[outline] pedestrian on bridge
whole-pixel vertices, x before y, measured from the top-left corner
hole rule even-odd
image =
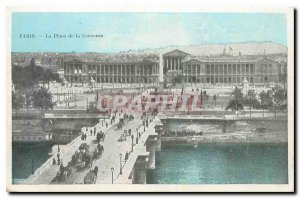
[[[92,128],[90,131],[90,136],[94,135],[93,134]]]

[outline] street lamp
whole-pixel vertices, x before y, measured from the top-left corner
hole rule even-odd
[[[134,135],[131,135],[132,143],[132,147],[131,151],[133,152],[133,143]]]
[[[122,153],[119,154],[120,158],[120,175],[122,175]]]
[[[112,185],[114,183],[113,180],[113,176],[114,168],[112,166],[111,170],[112,176]]]

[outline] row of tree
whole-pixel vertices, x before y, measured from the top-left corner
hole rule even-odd
[[[287,110],[287,91],[285,88],[277,87],[270,89],[272,90],[263,91],[258,94],[253,90],[248,90],[247,94],[245,96],[242,92],[242,90],[237,87],[235,87],[235,88],[231,94],[233,97],[229,102],[225,110],[239,111],[244,109],[244,107],[248,107],[249,108],[250,116],[251,118],[251,113],[253,109],[257,109],[262,110],[263,116],[264,117],[265,110],[266,111],[273,111],[275,118],[278,111],[283,111]]]
[[[59,74],[55,73],[53,73],[50,69],[46,69],[46,70],[39,66],[36,66],[35,63],[34,59],[32,59],[29,66],[24,67],[18,66],[12,66],[12,82],[15,86],[15,89],[21,90],[33,88],[41,82],[44,84],[48,84],[48,89],[50,81],[54,81],[59,82],[63,81],[59,78]]]
[[[27,108],[32,107],[38,110],[42,113],[46,110],[53,109],[54,104],[52,100],[52,96],[50,92],[44,86],[39,88],[39,82],[43,82],[43,84],[47,83],[49,88],[50,81],[62,82],[61,81],[58,74],[53,72],[49,69],[45,70],[41,67],[35,65],[35,61],[36,60],[32,59],[29,66],[24,67],[16,66],[12,66],[12,82],[15,86],[15,90],[12,93],[12,108],[17,110],[23,108]]]
[[[12,92],[12,108],[16,110],[26,107],[27,110],[30,107],[32,107],[36,109],[41,111],[41,114],[43,114],[45,110],[53,109],[54,105],[53,101],[52,100],[52,96],[50,92],[46,88],[42,87],[39,88],[32,91],[28,92],[25,95],[20,92]]]

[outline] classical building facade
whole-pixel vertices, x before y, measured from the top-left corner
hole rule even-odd
[[[176,49],[161,55],[157,54],[156,57],[151,59],[144,55],[143,58],[135,59],[129,58],[130,60],[124,59],[116,61],[112,60],[89,62],[75,59],[64,63],[64,72],[65,78],[68,82],[79,83],[84,83],[92,79],[96,82],[101,83],[154,83],[159,81],[159,75],[162,75],[165,83],[198,83],[221,84],[237,84],[242,83],[246,78],[249,83],[259,84],[274,83],[278,83],[286,81],[287,67],[287,58],[285,54],[269,55],[241,55],[235,56],[227,54],[223,54],[212,56],[195,56],[177,49]]]
[[[98,83],[149,83],[158,82],[159,68],[158,62],[146,60],[144,60],[137,62],[130,61],[116,62],[86,62],[78,60],[73,60],[64,63],[64,70],[65,78],[68,82],[79,83],[84,83],[89,82],[91,78]]]

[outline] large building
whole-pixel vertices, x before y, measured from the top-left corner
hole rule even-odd
[[[64,72],[65,78],[68,82],[77,83],[84,83],[92,79],[99,83],[152,83],[157,82],[162,79],[167,83],[190,83],[229,84],[237,84],[242,83],[246,78],[249,83],[259,84],[274,83],[278,83],[286,81],[287,67],[287,48],[275,45],[278,49],[272,50],[269,46],[264,44],[259,47],[248,44],[242,47],[233,45],[226,47],[222,46],[224,50],[220,51],[220,47],[215,49],[217,53],[203,51],[203,47],[198,51],[194,49],[184,51],[178,48],[156,51],[151,53],[119,54],[112,55],[108,58],[97,61],[81,60],[77,59],[69,60],[64,63]],[[208,48],[212,51],[215,50]],[[250,48],[256,48],[251,50]]]

